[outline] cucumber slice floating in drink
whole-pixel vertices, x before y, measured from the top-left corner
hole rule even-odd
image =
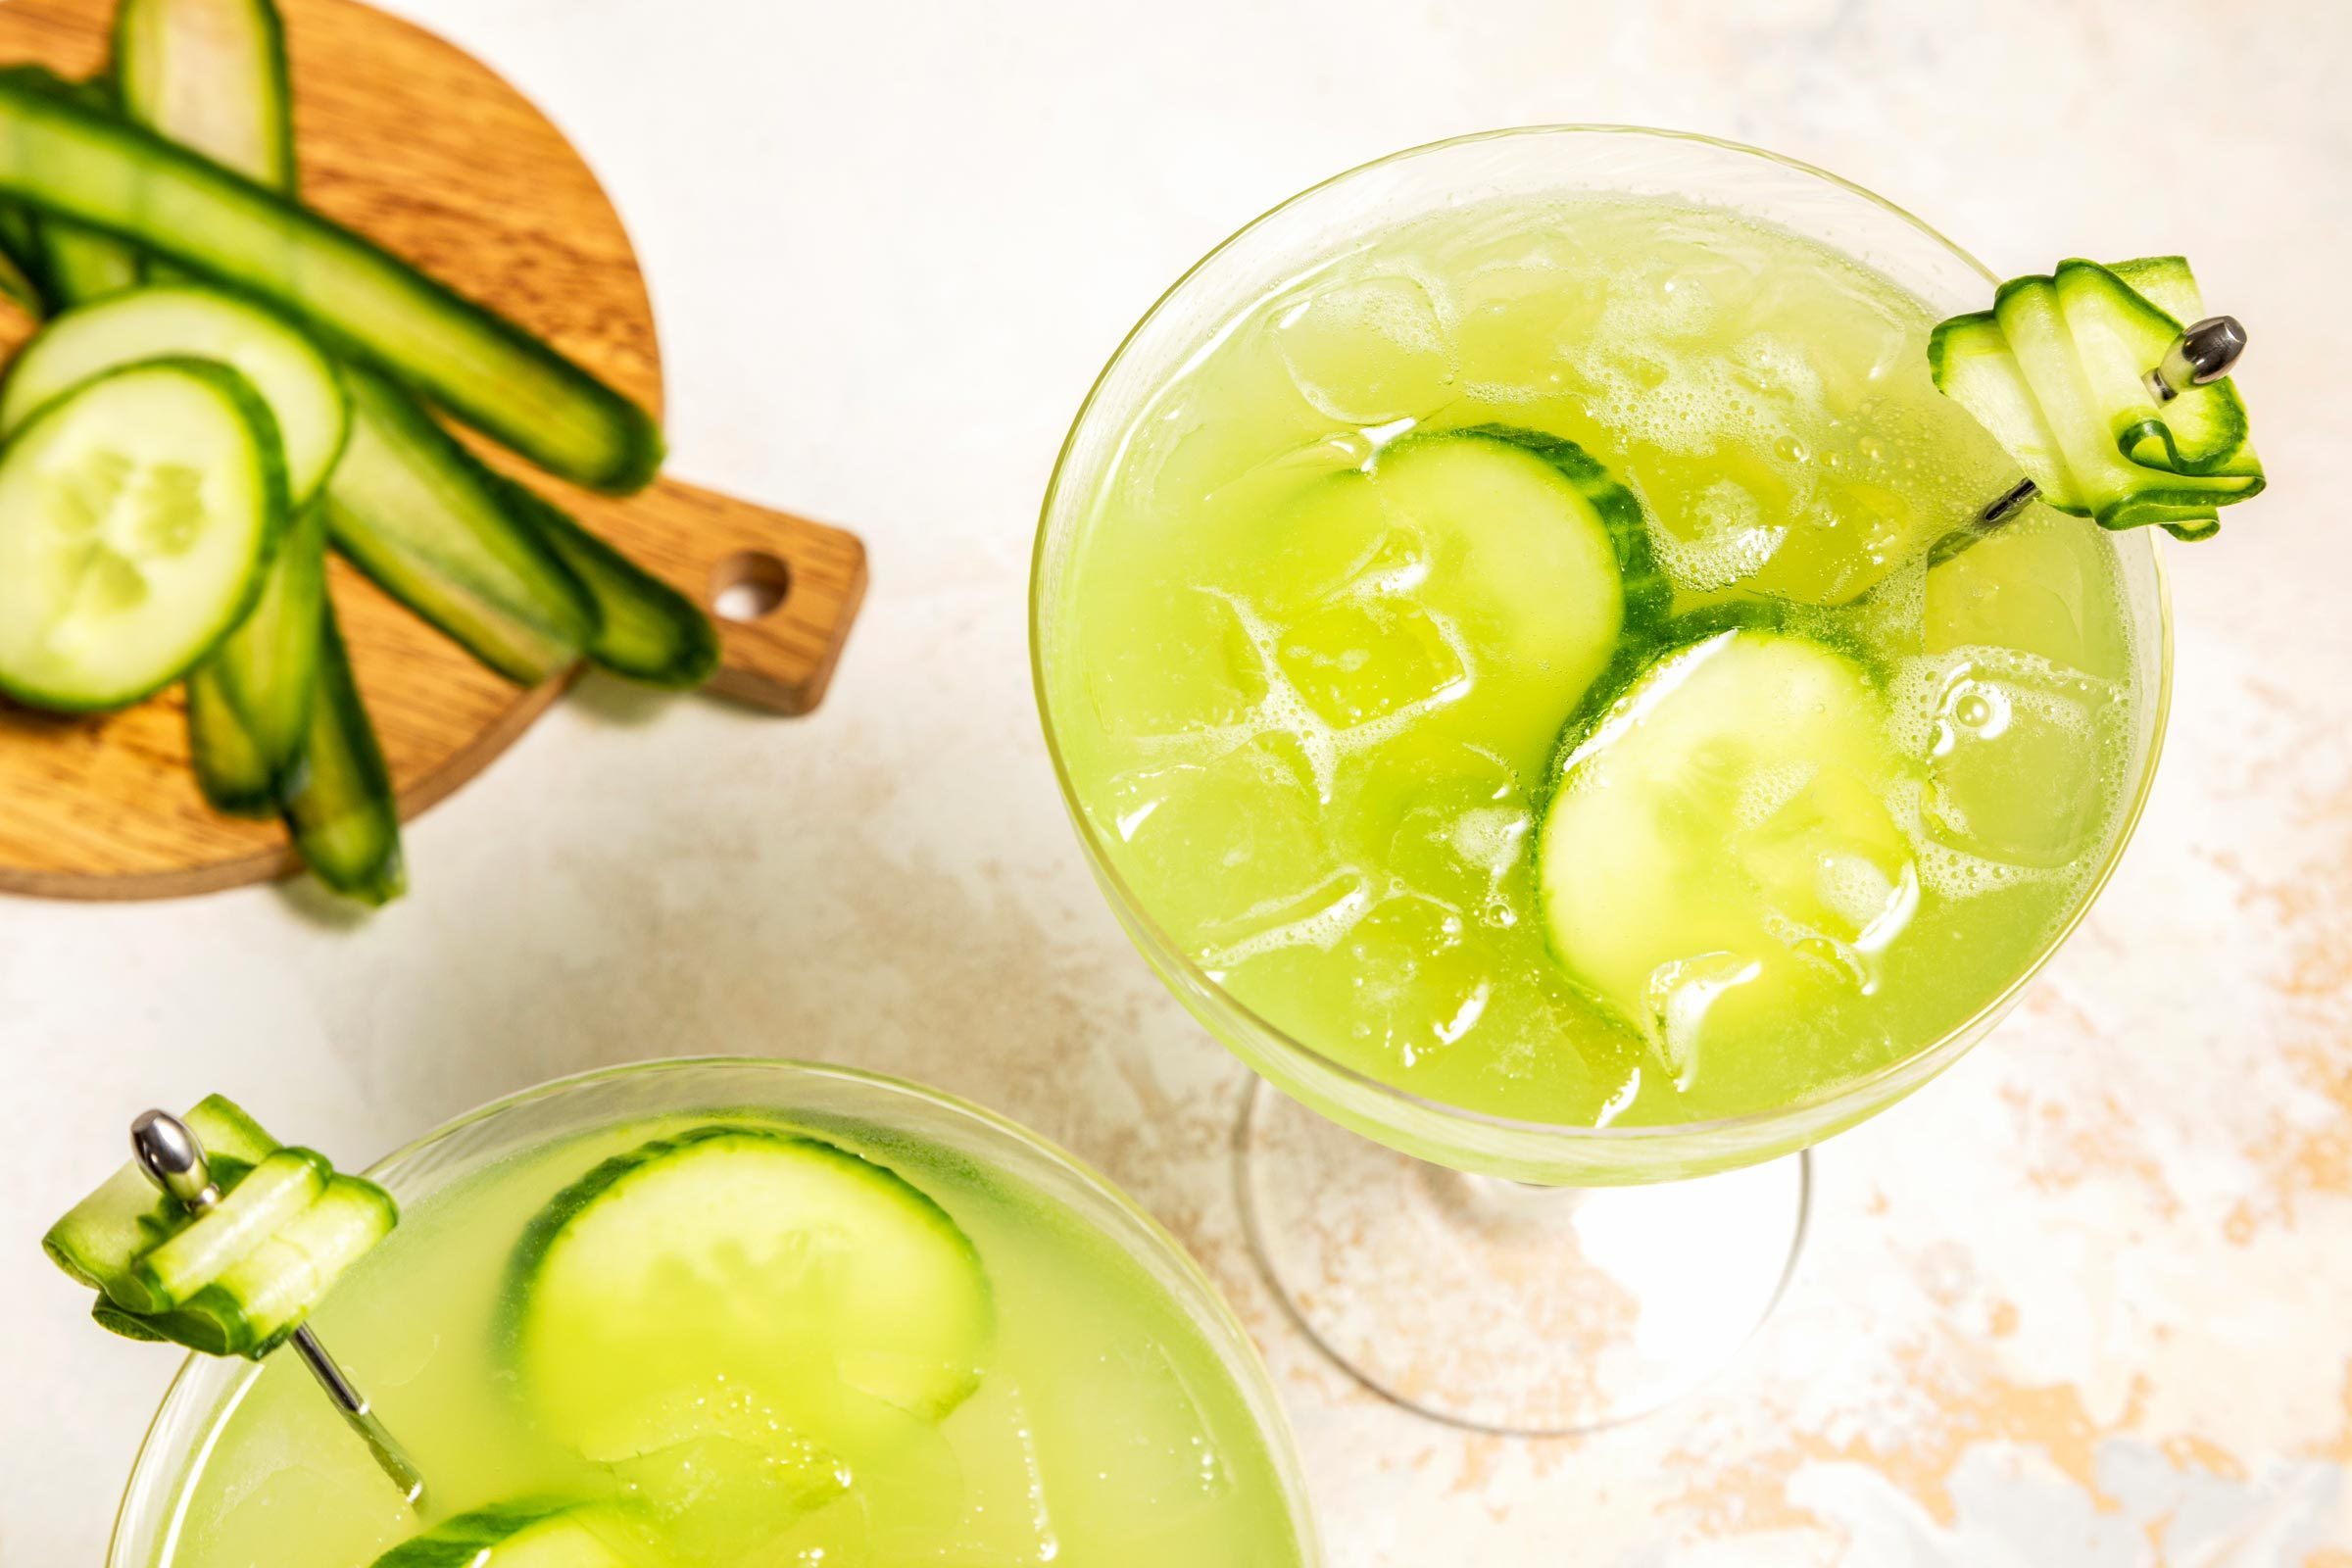
[[[1792,1017],[1822,984],[1867,985],[1874,955],[1902,930],[1918,901],[1918,880],[1908,841],[1887,804],[1902,779],[1883,695],[1861,664],[1822,643],[1789,632],[1738,626],[1669,650],[1641,670],[1617,698],[1569,735],[1538,830],[1539,904],[1555,954],[1570,970],[1637,1023],[1681,1088],[1694,1081],[1702,1057],[1757,1038]]]
[[[450,1519],[395,1546],[376,1559],[373,1568],[652,1568],[666,1560],[634,1511],[615,1504],[527,1499],[476,1509]]]
[[[1652,561],[1640,502],[1576,444],[1533,430],[1483,426],[1405,436],[1359,469],[1333,475],[1309,487],[1284,517],[1282,550],[1272,560],[1281,587],[1251,596],[1266,613],[1270,680],[1282,680],[1332,732],[1332,745],[1377,744],[1389,728],[1407,720],[1457,728],[1481,745],[1532,766],[1555,736],[1561,716],[1601,677],[1625,633],[1662,617],[1671,592]],[[1499,644],[1505,656],[1473,663],[1464,650]]]
[[[239,623],[257,596],[288,515],[285,461],[274,418],[248,380],[217,363],[166,359],[105,371],[29,414],[0,456],[0,690],[40,707],[71,711],[122,707],[182,676]]]
[[[511,1261],[502,1312],[506,1353],[534,1416],[593,1461],[626,1465],[651,1494],[661,1490],[638,1460],[716,1439],[788,1459],[811,1446],[852,1456],[909,1418],[929,1423],[946,1415],[973,1390],[994,1324],[990,1287],[970,1241],[933,1200],[889,1169],[826,1142],[757,1125],[716,1124],[657,1141],[607,1161],[558,1196],[529,1225]]]
[[[2204,314],[2201,297],[2185,260],[2165,256],[2106,266],[2079,260],[2064,261],[2051,275],[2014,278],[2000,287],[1993,309],[1939,323],[1930,342],[1930,365],[1938,387],[1969,410],[2012,453],[2050,505],[2116,529],[2159,523],[2180,538],[2204,537],[2218,527],[2218,508],[2250,498],[2265,486],[2263,469],[2249,443],[2245,409],[2229,378],[2173,388],[2176,395],[2161,402],[2145,381],[2188,323]]]

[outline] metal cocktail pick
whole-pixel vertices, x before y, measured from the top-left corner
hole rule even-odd
[[[2147,370],[2142,380],[2158,405],[2170,402],[2187,386],[2208,384],[2229,374],[2246,348],[2248,339],[2242,324],[2230,316],[2215,316],[2195,321],[2175,337],[2158,365]],[[2038,495],[2038,487],[2028,477],[1990,503],[1969,526],[1940,542],[1935,555],[1943,559],[1957,551],[1944,549],[1958,540],[1974,541],[1974,537],[2011,518]]]
[[[165,1193],[199,1216],[220,1201],[220,1189],[211,1178],[207,1156],[198,1139],[185,1123],[166,1111],[150,1109],[131,1123],[131,1142],[135,1157],[147,1176]],[[350,1427],[366,1443],[378,1465],[413,1508],[419,1507],[425,1491],[423,1475],[307,1324],[294,1332],[291,1344]]]

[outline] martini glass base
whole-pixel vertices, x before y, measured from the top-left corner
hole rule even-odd
[[[1256,1080],[1245,1106],[1236,1148],[1241,1200],[1254,1255],[1295,1319],[1325,1352],[1375,1393],[1434,1420],[1491,1433],[1531,1436],[1582,1433],[1643,1416],[1689,1392],[1732,1360],[1775,1304],[1792,1270],[1805,1226],[1810,1183],[1809,1153],[1723,1175],[1650,1186],[1584,1189],[1539,1187],[1453,1171],[1393,1151],[1346,1130]]]

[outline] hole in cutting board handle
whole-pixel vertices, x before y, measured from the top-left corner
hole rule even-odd
[[[761,620],[781,607],[791,592],[791,572],[787,564],[777,556],[761,550],[740,550],[721,560],[712,570],[710,595],[713,612],[724,620],[747,624]]]

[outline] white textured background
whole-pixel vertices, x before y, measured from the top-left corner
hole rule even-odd
[[[353,1164],[481,1100],[552,1074],[657,1054],[753,1050],[839,1059],[931,1080],[1026,1120],[1106,1168],[1199,1250],[1256,1329],[1293,1411],[1335,1565],[2034,1564],[2352,1566],[2352,757],[2346,732],[2352,554],[2340,491],[2352,372],[2352,14],[2334,0],[1704,5],[1605,0],[820,4],[795,0],[399,0],[504,70],[571,131],[615,194],[652,279],[665,351],[678,472],[859,528],[873,547],[874,592],[827,708],[794,724],[688,700],[651,717],[593,683],[411,836],[414,895],[355,933],[272,890],[121,908],[0,901],[0,1057],[9,1078],[0,1225],[0,1562],[91,1565],[172,1356],[100,1339],[33,1249],[40,1228],[114,1160],[130,1110],[222,1089]],[[1291,190],[1375,154],[1458,131],[1560,119],[1655,122],[1764,143],[1893,195],[2004,271],[2180,248],[2256,342],[2242,377],[2274,486],[2206,547],[2174,551],[2181,672],[2168,760],[2140,838],[2095,915],[2011,1022],[1938,1085],[1826,1151],[1814,1239],[1788,1302],[1736,1372],[1663,1416],[1593,1440],[1534,1445],[1463,1438],[1374,1403],[1311,1354],[1273,1311],[1240,1247],[1224,1153],[1242,1072],[1160,993],[1099,901],[1063,823],[1028,696],[1022,588],[1037,502],[1075,404],[1133,317],[1209,243]]]

